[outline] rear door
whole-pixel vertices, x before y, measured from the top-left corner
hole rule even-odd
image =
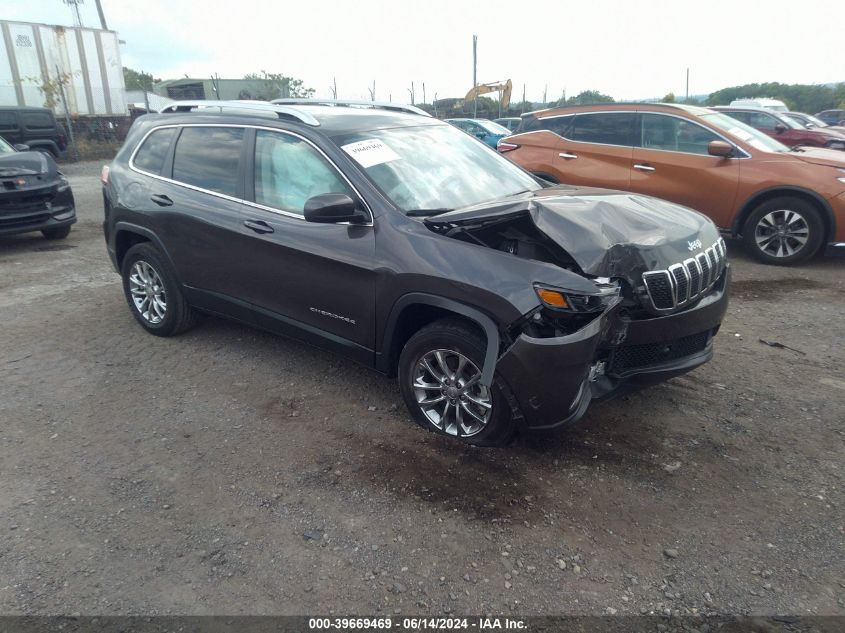
[[[18,144],[23,142],[17,111],[11,110],[0,110],[0,136],[9,143],[13,145]]]
[[[627,190],[629,186],[636,112],[624,111],[578,113],[573,117],[562,117],[557,132],[561,138],[556,147],[555,170],[562,183],[577,185],[604,187],[612,189]]]
[[[156,221],[157,232],[171,256],[181,281],[195,291],[193,300],[202,307],[244,318],[239,308],[234,312],[247,269],[243,266],[242,255],[232,249],[233,238],[239,234],[241,226],[240,208],[243,195],[244,144],[245,131],[243,127],[219,125],[185,125],[179,130],[174,149],[163,169],[164,177],[150,183],[145,202]]]
[[[714,140],[724,140],[709,129],[689,119],[663,113],[641,113],[637,127],[638,131],[636,142],[638,146],[633,149],[633,162],[629,190],[665,199],[692,208],[705,214],[722,227],[730,226],[738,184],[741,159],[712,156],[708,153],[708,144]]]

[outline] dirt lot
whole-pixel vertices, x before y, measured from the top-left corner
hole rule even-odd
[[[0,613],[169,614],[433,613],[600,614],[674,613],[845,614],[843,459],[845,420],[845,370],[843,366],[845,261],[820,260],[792,269],[761,267],[730,243],[735,283],[713,363],[667,384],[594,407],[578,426],[552,437],[523,438],[507,449],[470,449],[421,431],[407,417],[394,381],[303,345],[208,317],[188,334],[169,340],[148,336],[131,318],[103,245],[97,163],[68,166],[81,217],[67,241],[49,243],[36,234],[0,240]],[[765,346],[760,338],[783,343],[806,354]]]

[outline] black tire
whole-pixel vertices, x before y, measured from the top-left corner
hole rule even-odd
[[[762,263],[777,265],[789,265],[808,259],[817,253],[824,240],[824,226],[818,209],[805,199],[785,196],[766,201],[754,209],[748,217],[743,228],[743,240],[750,253]],[[796,237],[785,235],[778,235],[777,230],[784,226],[786,218],[790,218],[789,225]],[[806,237],[806,241],[799,247],[799,237]]]
[[[454,408],[453,418],[460,408],[462,418],[468,420],[470,425],[478,425],[483,428],[468,435],[464,429],[459,435],[457,424],[441,423],[445,430],[434,423],[424,412],[417,399],[418,390],[413,387],[422,359],[436,350],[442,350],[462,355],[475,366],[465,365],[465,371],[472,373],[482,368],[486,350],[486,342],[478,330],[466,322],[458,319],[442,319],[422,328],[409,339],[401,353],[399,360],[399,380],[402,396],[415,422],[430,431],[479,446],[501,446],[507,444],[513,437],[516,427],[510,391],[502,379],[496,376],[490,389],[477,385],[468,389],[473,392],[465,395],[493,402],[486,423],[482,425],[467,412],[467,405],[478,413],[484,410],[471,401],[467,401],[458,396],[450,406]],[[424,391],[423,398],[439,397],[440,389]],[[433,384],[436,379],[431,373],[426,384]],[[444,407],[450,401],[444,399]],[[447,388],[443,382],[443,389]]]
[[[49,240],[54,240],[65,239],[69,234],[71,230],[71,225],[60,227],[47,229],[43,229],[41,232],[44,237]]]
[[[195,324],[195,313],[183,296],[175,275],[166,261],[156,248],[148,243],[139,243],[130,248],[124,257],[121,268],[124,293],[131,312],[137,321],[150,333],[159,336],[173,336],[187,330]],[[166,307],[163,316],[149,312],[152,316],[146,317],[135,303],[130,285],[134,283],[129,280],[136,272],[135,265],[141,261],[141,266],[149,266],[162,283],[150,287],[164,290],[159,296],[163,298]]]

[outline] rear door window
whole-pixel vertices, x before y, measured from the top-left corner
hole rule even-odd
[[[173,179],[186,184],[235,197],[238,195],[239,171],[244,132],[243,128],[211,127],[185,127],[177,140],[173,162]]]
[[[606,113],[586,113],[576,114],[570,139],[580,142],[624,146],[631,146],[633,142],[633,130],[636,114],[632,112],[608,112]]]
[[[141,146],[133,159],[134,167],[153,174],[160,174],[166,158],[172,140],[178,128],[163,128],[154,131],[148,136]]]
[[[748,113],[748,123],[753,127],[766,130],[774,130],[778,122],[778,119],[766,113],[756,112]]]
[[[20,114],[23,126],[29,130],[53,130],[54,128],[53,118],[49,113],[43,112],[24,112]]]
[[[575,119],[575,115],[570,115],[566,116],[552,117],[541,119],[540,122],[540,129],[548,130],[564,138],[571,138],[571,132],[572,124]]]

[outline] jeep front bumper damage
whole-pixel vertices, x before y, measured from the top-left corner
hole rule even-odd
[[[520,407],[525,426],[531,429],[552,429],[575,421],[583,416],[592,400],[605,399],[621,391],[660,382],[694,369],[712,358],[712,338],[718,330],[727,307],[731,271],[729,265],[712,291],[692,308],[671,315],[632,321],[619,316],[620,304],[614,305],[585,327],[570,335],[553,338],[535,338],[522,334],[498,360],[497,371],[511,388]]]

